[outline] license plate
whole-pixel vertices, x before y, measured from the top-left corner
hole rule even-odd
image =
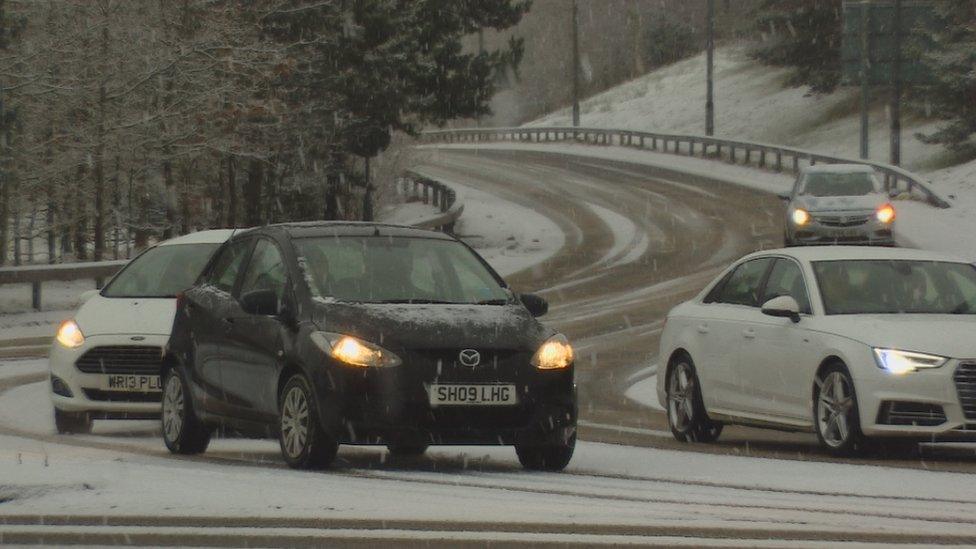
[[[160,375],[123,375],[111,374],[103,376],[100,388],[104,390],[126,392],[157,392],[161,391]]]
[[[513,405],[517,403],[516,388],[515,384],[434,384],[429,387],[429,400],[431,406],[460,405],[495,406]]]

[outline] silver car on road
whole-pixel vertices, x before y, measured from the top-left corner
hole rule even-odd
[[[871,166],[851,164],[830,165],[815,165],[804,168],[799,175],[789,196],[785,197],[789,202],[786,214],[785,244],[789,246],[825,244],[895,245],[893,230],[896,212]]]

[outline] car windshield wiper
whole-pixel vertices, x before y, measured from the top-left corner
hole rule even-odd
[[[474,304],[478,305],[505,305],[511,302],[507,299],[501,298],[497,298],[495,299],[491,299],[479,301]]]

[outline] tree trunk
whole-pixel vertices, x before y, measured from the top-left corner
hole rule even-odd
[[[53,197],[53,189],[49,188],[48,195],[48,199],[46,215],[46,233],[47,243],[48,263],[52,264],[56,262],[57,256],[57,234],[55,229],[56,215],[56,202]]]
[[[21,265],[21,214],[19,206],[19,201],[13,200],[12,209],[13,231],[13,265],[17,266]],[[17,194],[16,186],[13,186],[12,193],[15,197]]]
[[[105,226],[104,175],[104,157],[106,133],[105,124],[107,101],[106,83],[104,78],[99,84],[96,131],[96,138],[93,179],[94,183],[94,225],[93,229],[94,247],[94,261],[100,261],[104,258],[105,244],[105,236],[104,232]],[[101,36],[101,55],[103,62],[107,56],[109,35],[108,26],[103,26]],[[102,69],[103,73],[105,68],[103,63]]]
[[[210,228],[219,228],[225,226],[226,218],[226,204],[224,201],[227,196],[227,190],[226,167],[222,157],[217,156],[217,175],[215,187],[211,192],[213,197],[213,214],[211,217]]]
[[[192,174],[194,167],[194,161],[190,161],[188,165],[184,165],[182,172],[182,184],[180,203],[181,218],[180,223],[180,235],[188,234],[191,230],[190,196],[190,189],[192,178]]]
[[[9,205],[10,195],[6,179],[3,174],[0,174],[0,265],[5,265],[8,255],[9,229],[9,214],[10,210]]]
[[[363,221],[374,221],[373,201],[372,196],[373,187],[371,182],[370,159],[369,157],[364,157],[364,168],[365,190],[362,208],[362,217]]]
[[[236,179],[236,162],[234,156],[228,156],[227,161],[227,178],[228,192],[227,217],[225,227],[232,228],[237,228],[238,191]]]
[[[261,196],[264,173],[264,167],[262,162],[256,159],[252,159],[249,164],[247,180],[244,190],[245,212],[245,220],[247,225],[252,227],[261,225],[262,221],[261,217],[262,207]]]
[[[88,221],[87,210],[84,201],[76,201],[77,213],[74,225],[74,245],[75,255],[78,260],[88,260],[87,244],[88,236]],[[77,168],[77,181],[83,181],[85,176],[85,170],[82,165]]]

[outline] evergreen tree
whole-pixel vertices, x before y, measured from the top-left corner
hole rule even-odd
[[[757,10],[757,28],[763,39],[753,52],[755,58],[769,65],[793,67],[793,73],[788,83],[795,86],[807,85],[815,93],[830,93],[839,84],[841,76],[842,0],[766,0]]]
[[[920,40],[913,41],[927,68],[931,79],[919,87],[918,97],[924,100],[935,116],[949,121],[948,123],[932,134],[918,136],[923,142],[945,144],[949,149],[971,156],[976,155],[976,4],[971,0],[946,0],[935,5],[935,24],[928,28],[935,28],[936,32],[918,30]]]

